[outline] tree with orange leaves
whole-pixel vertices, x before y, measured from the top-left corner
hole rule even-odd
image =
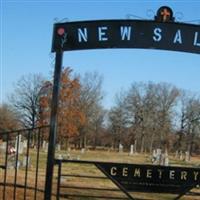
[[[62,144],[67,144],[71,138],[72,138],[78,135],[78,129],[80,125],[84,123],[84,116],[82,112],[80,111],[78,101],[79,103],[80,93],[80,84],[78,79],[76,78],[71,78],[71,76],[72,70],[69,68],[65,68],[62,73],[61,76],[61,80],[60,95],[59,100],[58,119],[58,140],[60,140]],[[65,140],[62,139],[64,138]]]
[[[17,112],[14,111],[10,106],[6,104],[2,104],[2,106],[0,103],[0,132],[4,132],[13,130],[21,128],[20,125],[18,118],[19,117]]]
[[[57,136],[58,142],[59,142],[64,146],[66,146],[70,140],[71,139],[79,134],[78,129],[80,125],[84,124],[85,118],[84,119],[84,114],[80,111],[79,107],[80,93],[80,84],[78,79],[76,78],[72,78],[71,76],[72,70],[69,68],[64,68],[61,75],[60,91],[59,96],[58,118],[57,119],[57,131],[58,129]],[[48,87],[42,87],[45,89],[40,98],[40,122],[39,120],[40,125],[44,125],[47,124],[50,117],[50,102],[52,90],[52,84],[49,84]]]

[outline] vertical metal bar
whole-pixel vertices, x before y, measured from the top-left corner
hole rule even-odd
[[[39,162],[39,158],[40,144],[40,136],[41,130],[39,127],[38,133],[38,137],[37,140],[38,138],[37,147],[37,151],[36,166],[36,173],[35,182],[35,186],[34,199],[36,200],[37,192],[38,177],[38,172]]]
[[[61,175],[61,171],[62,163],[63,162],[59,161],[58,166],[58,173],[57,186],[57,200],[61,199],[60,198],[60,187]]]
[[[94,163],[96,167],[108,177],[121,191],[131,200],[135,200],[136,199],[132,197],[123,186],[118,183],[114,178],[113,180],[113,177],[102,168],[101,165],[97,164],[99,163]]]
[[[18,159],[19,145],[19,132],[17,132],[17,144],[16,155],[15,160],[16,158],[15,165],[15,173],[14,182],[14,186],[13,199],[15,200],[16,198],[16,185],[17,179],[18,165]]]
[[[47,161],[46,174],[45,191],[44,198],[45,200],[49,200],[51,199],[52,187],[53,174],[54,164],[55,146],[56,142],[56,122],[58,106],[59,98],[59,94],[60,80],[62,64],[63,52],[56,52],[56,56],[54,76],[53,92],[52,96],[51,111],[50,126],[49,139],[48,152]]]
[[[24,186],[25,184],[24,191],[24,200],[26,200],[26,191],[27,185],[28,171],[29,156],[30,139],[31,130],[29,130],[28,133],[27,143],[26,158],[26,162],[25,177],[25,181]]]
[[[6,134],[6,145],[5,160],[5,167],[4,171],[5,169],[4,173],[4,177],[3,192],[3,200],[5,200],[5,196],[6,186],[7,175],[7,171],[8,157],[8,147],[9,143],[8,145],[9,141],[9,134]]]

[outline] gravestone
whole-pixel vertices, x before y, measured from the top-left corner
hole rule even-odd
[[[30,155],[27,160],[27,156],[24,156],[23,158],[22,167],[26,167],[28,165],[29,168],[30,166]]]
[[[16,138],[15,143],[15,147],[16,153],[21,154],[23,153],[23,148],[22,135],[18,135]],[[18,153],[17,150],[17,144],[18,146]],[[19,143],[18,144],[18,142],[19,142]]]
[[[190,161],[190,156],[188,151],[186,151],[185,154],[185,161],[188,162]]]
[[[119,144],[119,153],[122,153],[123,151],[123,146],[120,142]]]
[[[80,160],[80,156],[78,154],[76,160]]]
[[[56,146],[57,151],[60,151],[61,150],[61,146],[62,145],[58,144]]]
[[[44,149],[45,151],[46,145],[46,141],[44,140],[42,144],[42,149]]]
[[[169,160],[168,153],[166,152],[162,154],[162,156],[161,165],[168,166],[169,166]]]
[[[152,155],[152,163],[155,164],[156,164],[157,160],[156,161],[157,157],[157,154],[155,149],[154,148]]]
[[[131,145],[130,147],[130,151],[129,155],[133,155],[134,153],[134,145]]]
[[[179,155],[179,151],[177,150],[176,149],[175,158],[178,159]]]
[[[19,145],[19,154],[23,154],[24,147],[24,143],[22,142],[20,142]]]
[[[155,157],[157,156],[157,153],[155,149],[154,149],[152,153],[152,156]]]
[[[47,141],[44,149],[45,153],[49,152],[48,151],[48,143]]]
[[[181,151],[180,150],[179,158],[181,161],[184,160],[183,152]]]
[[[57,159],[62,160],[63,158],[63,157],[60,153],[57,158]]]
[[[81,151],[82,154],[86,153],[85,152],[85,148],[82,148]]]
[[[25,140],[23,142],[23,148],[27,148],[27,144],[28,146],[27,142],[29,141]]]
[[[152,159],[153,163],[154,164],[161,164],[162,160],[162,150],[158,148],[159,149],[154,150],[153,153],[153,161]]]
[[[165,166],[169,166],[169,158],[167,154],[167,156],[165,155],[164,167]]]

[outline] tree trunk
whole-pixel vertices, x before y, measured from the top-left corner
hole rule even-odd
[[[154,132],[151,136],[151,140],[149,150],[152,155],[153,150],[154,136]]]
[[[93,146],[95,150],[98,142],[98,130],[97,126],[95,131],[94,138],[94,143]]]
[[[144,151],[144,145],[145,139],[144,134],[142,134],[141,141],[141,146],[140,153],[143,153]]]
[[[134,145],[134,153],[137,153],[137,140],[135,138]]]
[[[85,133],[84,132],[83,139],[83,148],[87,148],[87,137]]]
[[[178,148],[178,149],[176,150],[181,151],[182,147],[182,143],[181,145],[182,142],[183,134],[181,131],[179,134],[178,142],[178,146],[177,144]]]
[[[193,136],[194,135],[190,136],[190,139],[187,146],[188,157],[188,161],[190,161],[190,160],[192,153],[193,139]]]
[[[67,151],[69,147],[69,138],[66,138],[66,142],[65,147]]]

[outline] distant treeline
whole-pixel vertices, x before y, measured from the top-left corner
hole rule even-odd
[[[102,84],[103,78],[97,73],[87,73],[82,76],[78,75],[74,76],[70,68],[64,68],[61,77],[60,94],[58,118],[58,136],[57,141],[64,148],[71,146],[78,148],[84,148],[88,146],[97,147],[106,147],[118,149],[120,143],[128,150],[133,143],[136,152],[152,152],[153,149],[160,148],[168,152],[183,151],[187,151],[191,155],[194,153],[200,153],[200,98],[199,94],[185,91],[167,83],[155,83],[151,82],[145,83],[139,83],[133,82],[130,88],[126,91],[122,91],[116,94],[116,100],[114,106],[108,110],[103,107],[102,102],[104,94],[102,88]],[[52,93],[52,80],[48,80],[37,74],[32,74],[24,76],[16,83],[14,92],[10,95],[9,100],[6,104],[0,105],[0,132],[21,128],[32,128],[49,124],[51,99]],[[44,139],[48,140],[47,133]]]

